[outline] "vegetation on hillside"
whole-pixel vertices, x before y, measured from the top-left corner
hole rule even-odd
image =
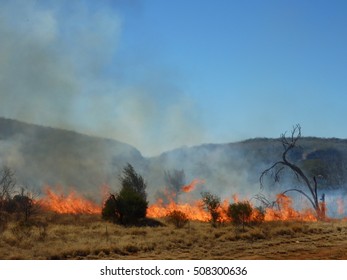
[[[42,184],[72,186],[76,187],[79,191],[87,192],[91,195],[98,195],[97,187],[103,184],[116,185],[118,180],[114,172],[120,172],[127,162],[133,163],[134,167],[147,178],[148,184],[152,186],[149,198],[153,197],[156,191],[162,191],[164,186],[169,186],[165,180],[165,170],[175,177],[176,172],[183,170],[186,178],[193,177],[203,178],[215,187],[217,192],[234,178],[245,186],[257,185],[259,175],[265,167],[270,165],[281,156],[283,147],[278,139],[256,138],[229,144],[208,144],[187,148],[181,148],[168,152],[156,157],[144,158],[139,151],[129,145],[113,140],[93,137],[70,131],[28,124],[8,119],[0,118],[0,149],[1,163],[11,166],[16,172],[16,178],[20,184],[27,184],[38,191]],[[310,177],[315,176],[319,182],[318,189],[347,189],[347,139],[303,137],[295,152],[288,154],[288,159],[308,173]]]

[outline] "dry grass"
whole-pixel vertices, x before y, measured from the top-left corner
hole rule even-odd
[[[214,228],[209,223],[191,222],[183,228],[177,228],[169,224],[167,226],[154,228],[146,227],[137,228],[133,227],[126,228],[101,221],[98,216],[68,216],[51,215],[44,218],[45,222],[34,225],[26,226],[17,222],[10,222],[7,227],[0,235],[0,259],[347,259],[347,223],[342,221],[304,223],[306,222],[269,222],[253,227],[246,227],[244,231],[230,224]]]

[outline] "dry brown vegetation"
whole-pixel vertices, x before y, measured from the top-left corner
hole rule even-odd
[[[99,216],[65,215],[52,214],[45,217],[44,221],[28,225],[23,223],[12,221],[0,232],[0,259],[266,259],[347,259],[347,221],[315,222],[268,222],[252,227],[241,228],[230,224],[222,225],[215,228],[208,223],[196,222],[190,222],[182,228],[177,228],[169,223],[165,226],[153,228],[149,227],[124,227],[102,221]]]

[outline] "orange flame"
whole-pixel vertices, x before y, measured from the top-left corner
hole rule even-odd
[[[309,209],[306,209],[302,211],[298,211],[293,208],[292,205],[292,199],[284,194],[278,194],[277,197],[277,203],[278,207],[276,208],[267,208],[265,212],[265,221],[284,220],[290,220],[313,221],[317,221],[317,218],[313,210]]]
[[[209,215],[203,208],[203,203],[201,200],[197,200],[190,203],[177,203],[174,201],[177,196],[174,192],[169,192],[165,191],[166,197],[169,203],[165,204],[162,199],[158,199],[154,204],[150,205],[147,209],[147,217],[152,218],[162,218],[167,216],[171,212],[175,210],[181,211],[181,212],[185,213],[188,219],[191,220],[207,221],[210,219]],[[201,184],[205,183],[205,180],[195,179],[188,185],[182,187],[181,189],[185,194],[194,190],[197,184]]]
[[[66,214],[101,214],[101,206],[87,199],[75,191],[70,192],[67,196],[60,193],[54,192],[51,188],[47,186],[44,191],[46,196],[40,200],[41,205],[48,209],[57,213]],[[159,200],[147,208],[147,217],[152,218],[161,218],[165,217],[174,210],[178,210],[186,214],[188,219],[206,222],[211,221],[211,214],[204,208],[202,200],[197,200],[187,203],[176,203],[174,200],[176,194],[167,193],[169,203],[164,204],[163,200]],[[286,220],[316,221],[317,217],[312,209],[308,209],[300,211],[294,209],[292,205],[292,199],[284,194],[277,194],[277,207],[267,208],[264,211],[264,221]],[[227,214],[230,201],[225,199],[217,210],[220,217],[219,222],[228,222],[230,219]],[[197,184],[204,184],[205,180],[194,179],[189,185],[182,187],[182,191],[187,192],[193,191]],[[251,218],[254,221],[258,220],[260,213],[258,209],[251,204],[253,211]],[[233,202],[237,203],[241,199],[236,195],[232,195]],[[107,186],[103,186],[104,199],[109,189]]]
[[[343,202],[342,198],[338,198],[336,202],[337,204],[337,211],[339,215],[343,215],[344,213],[344,200]]]
[[[150,205],[147,210],[147,217],[154,218],[161,218],[165,217],[171,212],[175,210],[181,211],[182,212],[186,214],[188,219],[190,220],[209,221],[210,217],[208,213],[203,209],[202,201],[198,200],[192,203],[186,203],[180,204],[173,202],[175,201],[170,201],[170,203],[166,205],[163,204],[162,200],[158,200],[156,204]]]
[[[50,210],[60,214],[101,214],[101,207],[95,203],[94,203],[80,195],[75,191],[73,191],[66,196],[62,194],[58,194],[54,192],[51,188],[47,186],[44,190],[46,196],[40,200],[42,206]]]
[[[182,187],[181,189],[182,191],[188,193],[186,192],[190,192],[194,190],[197,184],[204,184],[205,182],[205,180],[195,179],[191,182],[191,183],[187,185]]]
[[[158,200],[157,203],[150,205],[147,210],[147,217],[154,218],[162,218],[167,216],[171,211],[178,210],[186,214],[189,219],[207,222],[211,220],[211,215],[204,209],[202,200],[197,200],[191,203],[176,203],[171,199],[169,197],[170,203],[165,205],[162,200]],[[277,208],[266,208],[264,212],[264,220],[267,221],[283,220],[281,221],[289,220],[312,221],[317,221],[317,218],[313,210],[307,209],[300,211],[295,210],[292,206],[292,199],[284,194],[277,194]],[[222,202],[220,207],[217,210],[220,217],[218,222],[228,222],[230,219],[227,214],[230,203],[227,199]],[[252,214],[250,220],[253,221],[258,221],[261,214],[260,211],[251,204],[253,208]],[[235,203],[241,201],[237,195],[233,195],[233,199]]]

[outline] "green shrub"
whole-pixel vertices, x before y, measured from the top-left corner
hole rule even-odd
[[[103,207],[102,210],[102,218],[105,220],[109,221],[116,222],[116,199],[114,195],[112,194],[110,194],[110,195],[105,202]]]
[[[122,189],[116,198],[115,204],[116,208],[116,218],[119,223],[124,225],[136,223],[139,219],[145,218],[148,205],[148,202],[144,199],[142,195],[132,188],[128,187],[123,187]]]
[[[129,164],[123,169],[123,173],[120,177],[122,185],[121,191],[117,194],[111,194],[106,201],[102,210],[102,218],[106,220],[112,221],[124,225],[135,224],[141,219],[145,218],[148,205],[146,198],[147,196],[145,191],[146,185],[142,177],[136,173],[133,167]]]

